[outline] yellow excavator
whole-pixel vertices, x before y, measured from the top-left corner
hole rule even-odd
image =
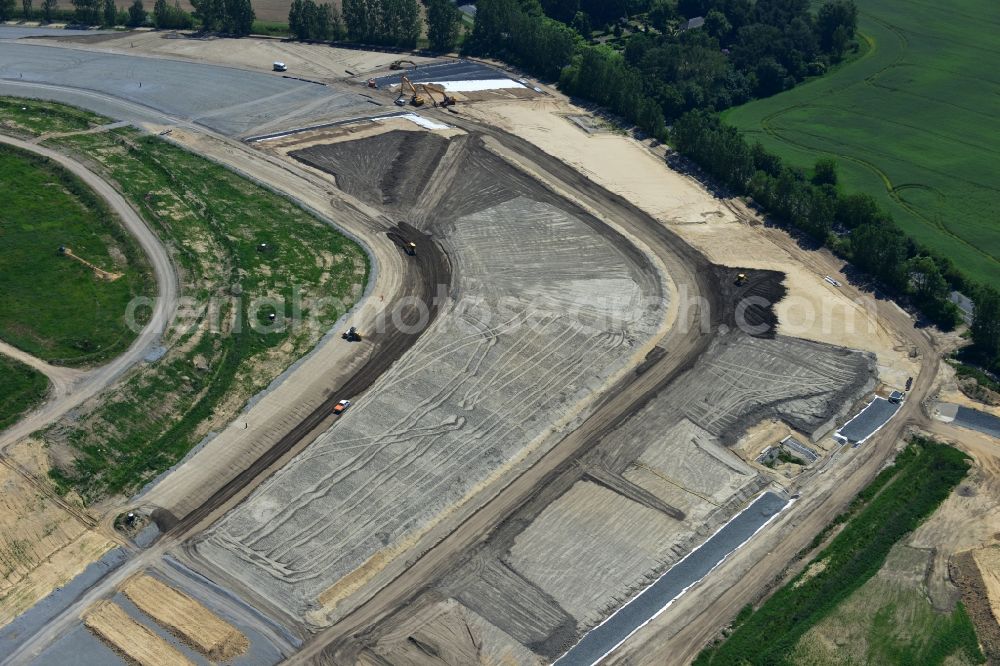
[[[428,86],[425,84],[418,84],[418,87],[424,92],[434,105],[444,108],[457,104],[457,100],[454,96],[449,96],[446,92],[437,90]],[[434,93],[440,94],[442,98],[439,104]]]
[[[409,103],[417,107],[422,106],[425,102],[424,98],[405,74],[401,78],[401,85],[399,95],[395,101],[396,106],[405,106],[404,96],[407,91],[411,92],[411,97]]]
[[[417,68],[417,64],[411,60],[402,59],[394,61],[390,64],[390,69],[395,70],[404,69],[404,64],[408,64],[412,66],[413,70]]]

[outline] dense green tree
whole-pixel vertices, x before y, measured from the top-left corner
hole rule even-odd
[[[816,25],[820,46],[825,52],[833,54],[836,59],[840,58],[846,50],[848,45],[855,35],[857,23],[857,8],[852,0],[831,0],[823,4],[818,11],[816,19]]]
[[[732,26],[723,12],[713,9],[706,14],[704,27],[705,31],[710,35],[721,42],[725,42],[732,30]]]
[[[818,159],[814,166],[812,180],[813,184],[818,185],[836,185],[838,180],[837,173],[837,165],[835,160],[830,158]]]
[[[194,16],[201,21],[202,30],[211,32],[219,30],[222,26],[224,11],[224,4],[225,0],[191,0],[191,3],[194,8]]]
[[[906,279],[905,271],[906,249],[904,238],[899,229],[893,226],[884,224],[866,224],[855,229],[850,237],[851,258],[859,268],[876,277],[893,290],[897,292],[901,291],[905,285]]]
[[[994,371],[1000,371],[1000,293],[994,286],[983,286],[978,289],[974,296],[974,313],[970,329],[975,349],[987,364],[992,364]]]
[[[575,15],[570,26],[586,39],[590,40],[593,30],[589,16],[584,12],[578,11]]]
[[[169,5],[166,0],[156,0],[154,4],[153,13],[153,24],[158,29],[187,29],[193,27],[193,19],[190,14],[182,10],[176,0],[173,5]]]
[[[461,23],[461,13],[450,0],[429,0],[427,7],[428,40],[432,50],[448,52],[453,49],[458,40]]]
[[[26,21],[31,19],[32,11],[32,0],[22,0],[22,16]]]
[[[75,11],[75,20],[79,23],[89,25],[99,25],[101,21],[101,0],[72,0]]]
[[[580,10],[580,0],[541,0],[541,5],[546,15],[554,19],[569,24],[575,16]]]
[[[117,14],[117,9],[113,0],[103,0],[102,11],[102,25],[106,27],[112,27],[116,24]]]
[[[305,27],[303,19],[303,0],[293,0],[289,8],[288,18],[289,30],[296,39],[302,40],[306,39],[308,33]]]
[[[250,35],[255,16],[250,0],[222,0],[222,28],[225,33],[238,37]]]
[[[50,23],[53,19],[58,0],[42,0],[41,11],[42,9],[42,19],[44,23]]]
[[[147,13],[144,8],[142,0],[134,0],[132,4],[129,7],[127,25],[129,27],[136,27],[145,24],[147,17]]]
[[[0,0],[0,22],[12,20],[14,17],[15,9],[16,5],[15,0]]]
[[[420,16],[416,0],[343,0],[343,16],[348,38],[361,43],[380,44],[411,48],[415,46],[420,31]]]
[[[312,0],[294,0],[289,10],[289,26],[293,35],[300,40],[325,41],[342,38],[342,27],[339,14],[333,6],[329,4],[318,5]]]

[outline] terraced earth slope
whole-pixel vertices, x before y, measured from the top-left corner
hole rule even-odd
[[[809,167],[819,158],[832,157],[837,160],[841,183],[847,190],[871,193],[915,239],[949,256],[966,275],[985,283],[996,283],[1000,276],[1000,227],[996,223],[996,203],[1000,185],[991,175],[1000,151],[1000,116],[995,111],[1000,85],[995,66],[1000,53],[1000,13],[992,0],[961,0],[945,4],[888,0],[860,0],[859,28],[870,49],[863,57],[833,73],[779,95],[730,110],[725,118],[794,164]]]
[[[478,490],[551,444],[549,435],[575,421],[607,382],[643,358],[646,343],[663,321],[668,302],[659,273],[643,255],[583,210],[548,191],[485,149],[477,136],[457,136],[448,143],[433,134],[393,133],[308,149],[309,161],[335,173],[342,188],[388,211],[401,213],[443,247],[452,264],[453,284],[444,286],[439,314],[417,343],[329,430],[215,526],[196,547],[196,553],[242,588],[256,591],[291,616],[323,626],[338,603],[393,564],[436,524],[471,506]],[[416,208],[396,208],[398,201],[421,201]]]

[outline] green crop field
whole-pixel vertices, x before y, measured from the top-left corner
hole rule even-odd
[[[94,363],[123,351],[137,335],[125,325],[126,306],[134,296],[153,293],[153,282],[147,260],[104,202],[76,177],[49,160],[6,146],[0,146],[0,180],[3,184],[3,204],[0,208],[0,293],[4,294],[4,306],[0,311],[0,339],[43,359],[64,364]],[[77,256],[120,277],[111,281],[98,276],[93,269],[57,251],[63,244]]]
[[[948,256],[972,280],[995,284],[1000,282],[1000,179],[995,168],[1000,155],[1000,6],[993,0],[958,0],[944,4],[921,0],[856,0],[860,11],[859,30],[869,49],[858,59],[829,74],[782,94],[727,111],[725,119],[793,164],[809,167],[820,157],[835,157],[844,189],[872,194],[915,240]]]
[[[0,384],[0,431],[12,425],[20,416],[43,400],[48,392],[49,382],[45,376],[31,368],[21,363],[0,355],[0,377],[4,377]]]

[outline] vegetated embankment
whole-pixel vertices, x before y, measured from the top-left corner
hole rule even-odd
[[[346,309],[361,295],[368,270],[366,257],[358,246],[287,200],[181,148],[129,128],[57,137],[45,144],[85,157],[92,167],[117,185],[167,247],[179,271],[181,296],[188,301],[165,334],[161,349],[110,393],[84,404],[73,420],[64,419],[42,433],[60,465],[51,474],[62,489],[78,491],[89,502],[113,493],[129,492],[179,460],[210,431],[232,419],[245,402],[312,347]],[[63,107],[45,103],[46,115],[59,127]],[[44,128],[28,122],[20,130],[38,132]],[[71,120],[79,115],[74,109],[64,111]],[[39,103],[23,100],[26,109]]]
[[[0,431],[16,421],[22,415],[44,400],[49,388],[49,381],[44,375],[26,365],[15,360],[0,356],[0,376],[3,380],[0,384]]]
[[[963,478],[970,467],[967,456],[956,449],[932,440],[915,437],[892,465],[884,470],[854,501],[848,511],[813,540],[816,546],[837,525],[846,522],[841,532],[814,559],[808,568],[779,590],[757,610],[741,613],[733,633],[725,640],[707,648],[696,659],[695,664],[767,663],[788,658],[801,637],[880,570],[893,546],[929,516]],[[967,640],[949,646],[942,656],[963,651],[971,659],[982,659],[977,642]]]
[[[137,335],[142,325],[130,328],[125,317],[131,299],[153,295],[154,285],[148,260],[105,202],[72,173],[46,158],[4,144],[0,148],[0,179],[3,183],[3,212],[0,221],[0,293],[4,293],[4,306],[0,311],[0,339],[42,360],[63,365],[95,364],[124,351]]]

